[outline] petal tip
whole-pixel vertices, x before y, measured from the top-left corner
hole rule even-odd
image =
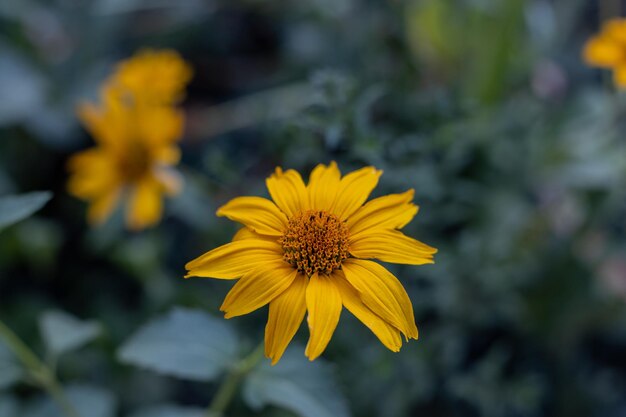
[[[400,352],[401,348],[402,345],[400,343],[399,345],[395,345],[392,347],[387,346],[388,349],[395,353],[396,353]]]

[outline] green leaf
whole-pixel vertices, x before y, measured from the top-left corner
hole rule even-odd
[[[0,126],[7,126],[25,121],[28,117],[32,117],[34,109],[39,109],[46,97],[45,92],[47,82],[40,71],[33,65],[32,61],[7,42],[0,42],[0,50],[2,50],[2,60],[0,60],[0,89],[3,93],[3,97],[12,97],[12,99],[0,100]],[[28,14],[19,15],[23,13],[28,13],[33,11],[25,11],[29,8],[24,6],[24,2],[10,4],[4,1],[0,1],[0,15],[12,14],[19,20]]]
[[[83,385],[68,386],[64,391],[69,401],[73,406],[81,417],[114,417],[116,406],[116,400],[110,392],[94,387]],[[44,397],[29,406],[22,417],[66,417],[56,404],[49,397]]]
[[[20,416],[19,411],[19,404],[16,399],[10,396],[4,395],[0,395],[0,417],[16,417]]]
[[[243,396],[248,405],[257,411],[266,405],[273,405],[287,409],[303,417],[346,417],[350,415],[346,401],[338,388],[329,365],[318,359],[314,362],[310,362],[300,353],[303,349],[299,346],[298,349],[292,349],[285,354],[278,364],[272,367],[266,362],[254,370],[247,378],[244,387]]]
[[[97,322],[91,321],[82,321],[64,312],[58,311],[46,311],[40,318],[39,324],[42,337],[48,349],[52,354],[57,356],[62,354],[79,348],[98,337],[101,333],[101,327]]]
[[[0,339],[0,390],[3,389],[8,388],[20,380],[23,374],[23,371],[13,354],[5,344]]]
[[[236,360],[238,351],[236,335],[228,324],[223,320],[215,318],[201,311],[182,308],[176,308],[168,314],[155,319],[144,326],[124,344],[118,353],[120,360],[129,364],[149,369],[159,373],[185,379],[201,381],[210,381],[216,377]]]
[[[132,413],[130,417],[204,417],[206,412],[203,408],[187,407],[183,407],[167,404],[162,404],[143,408]]]
[[[50,192],[34,192],[25,194],[0,197],[0,230],[29,216],[41,208],[51,199],[52,195]]]

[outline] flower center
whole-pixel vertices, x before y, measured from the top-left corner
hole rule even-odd
[[[349,232],[347,226],[334,215],[325,211],[307,210],[293,216],[289,221],[287,231],[279,240],[284,252],[283,259],[290,264],[300,272],[309,276],[315,273],[329,274],[333,271],[340,268],[342,260],[348,258],[349,252],[348,238]]]
[[[151,159],[148,149],[141,143],[130,140],[125,149],[126,152],[118,157],[118,166],[121,174],[125,180],[131,182],[139,179],[150,169]]]

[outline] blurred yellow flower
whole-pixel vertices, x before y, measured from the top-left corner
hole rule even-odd
[[[418,337],[411,301],[399,280],[385,268],[371,259],[387,262],[416,265],[432,263],[435,249],[398,231],[411,221],[419,209],[412,203],[413,191],[376,198],[363,205],[377,184],[382,171],[367,167],[342,176],[334,162],[327,166],[320,164],[311,173],[308,185],[304,183],[299,173],[293,170],[282,171],[279,167],[265,182],[273,201],[258,197],[237,197],[218,209],[217,214],[241,223],[245,226],[235,235],[232,242],[208,252],[187,264],[188,276],[239,280],[227,295],[221,308],[227,318],[247,314],[269,303],[269,314],[265,334],[265,354],[274,364],[280,359],[308,311],[309,340],[304,354],[311,360],[317,358],[326,348],[338,323],[343,306],[361,321],[392,351],[399,351],[402,344],[401,333],[406,339]]]
[[[603,24],[602,28],[599,34],[589,39],[586,43],[583,50],[583,58],[588,65],[612,69],[614,82],[619,88],[626,88],[626,19],[611,19]]]
[[[184,90],[192,75],[192,68],[180,56],[175,50],[155,50],[147,49],[140,51],[130,58],[118,64],[117,68],[106,84],[106,88],[115,90],[123,97],[139,104],[160,105],[173,105],[184,97]]]
[[[181,184],[179,175],[173,168],[181,158],[177,143],[183,134],[184,118],[182,112],[170,105],[149,105],[144,101],[136,100],[137,95],[150,96],[150,91],[135,91],[112,88],[110,80],[101,91],[101,104],[81,104],[77,114],[98,145],[78,153],[70,158],[68,165],[71,176],[68,183],[69,193],[89,202],[88,219],[93,225],[103,223],[123,200],[126,206],[125,215],[127,225],[130,229],[139,230],[158,223],[162,216],[162,194],[173,195],[179,191]],[[162,84],[154,80],[156,86],[174,85],[173,81],[167,78],[168,71],[160,71],[154,67],[153,72],[163,74]],[[138,58],[132,58],[127,62],[133,62]],[[179,90],[174,94],[183,94]],[[163,94],[163,89],[157,94]],[[151,87],[146,83],[145,88]]]

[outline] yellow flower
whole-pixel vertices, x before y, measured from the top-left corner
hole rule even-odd
[[[612,69],[613,73],[614,83],[621,88],[626,88],[626,19],[612,19],[604,23],[599,34],[593,37],[586,42],[583,51],[583,58],[588,65]]]
[[[126,223],[130,229],[139,230],[158,223],[162,215],[162,194],[174,195],[180,188],[180,177],[173,168],[181,158],[177,143],[182,136],[184,120],[183,114],[173,106],[162,103],[150,104],[143,99],[154,96],[164,97],[166,89],[170,97],[182,94],[179,76],[175,81],[168,76],[180,75],[167,69],[152,68],[152,74],[159,74],[164,78],[153,77],[154,85],[145,84],[141,92],[139,82],[130,85],[139,90],[121,89],[120,85],[125,85],[125,65],[135,68],[139,58],[132,58],[126,63],[122,63],[118,72],[122,77],[119,84],[109,81],[101,91],[101,104],[84,104],[78,107],[78,115],[97,143],[96,147],[78,153],[69,160],[68,165],[71,175],[68,185],[69,193],[89,202],[88,219],[92,224],[100,224],[108,218],[122,199],[126,202]]]
[[[126,98],[137,102],[158,105],[169,105],[174,104],[183,98],[185,86],[191,78],[192,72],[190,65],[185,62],[175,50],[155,50],[147,49],[138,52],[132,57],[118,64],[117,69],[108,81],[106,87],[115,90]]]
[[[243,224],[231,242],[208,252],[187,264],[188,275],[221,279],[239,279],[226,297],[221,308],[227,318],[247,314],[269,303],[269,314],[265,334],[265,354],[275,365],[300,326],[306,312],[310,336],[305,353],[310,360],[317,358],[326,348],[338,323],[343,306],[361,321],[392,351],[399,351],[402,344],[401,333],[406,339],[418,337],[411,301],[399,280],[385,268],[371,259],[395,263],[418,265],[432,263],[435,249],[403,234],[399,230],[412,220],[419,208],[412,203],[413,190],[374,199],[363,205],[377,184],[382,171],[367,167],[342,176],[334,162],[327,166],[319,164],[312,172],[307,186],[297,171],[277,169],[265,182],[273,201],[258,197],[238,197],[218,209],[217,214]]]

